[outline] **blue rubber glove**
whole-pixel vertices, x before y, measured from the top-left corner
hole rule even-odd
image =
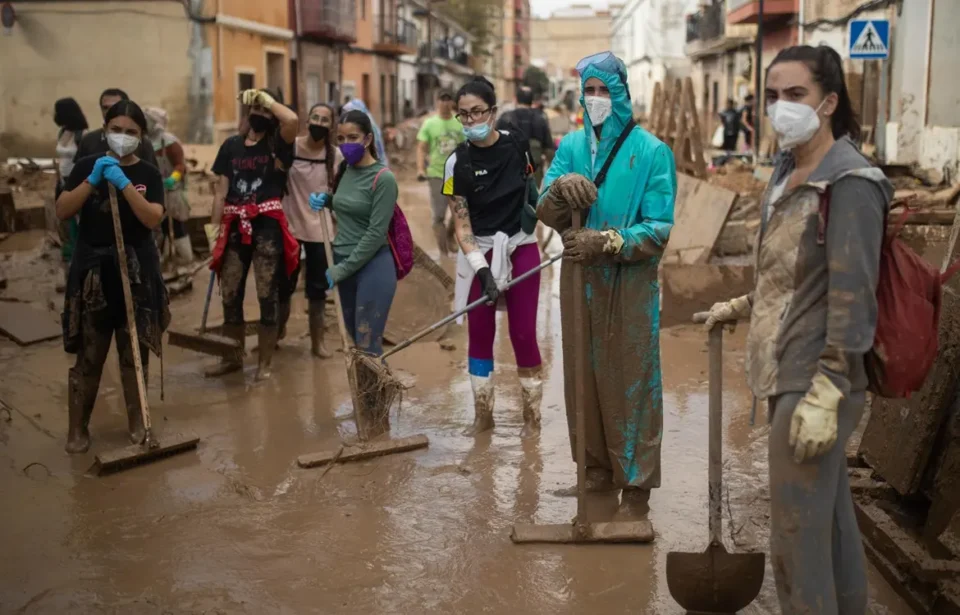
[[[121,191],[127,187],[131,182],[126,176],[119,165],[111,165],[106,168],[103,173],[103,177],[107,180],[119,191]]]
[[[319,212],[329,204],[330,196],[328,193],[311,193],[309,197],[309,205],[314,211]]]
[[[92,186],[97,186],[103,181],[105,169],[112,167],[118,167],[119,161],[111,156],[105,155],[95,161],[91,174],[88,176],[87,180]]]
[[[331,274],[328,269],[326,273],[326,280],[328,285],[327,288],[328,290],[334,288],[335,284],[332,278]]]

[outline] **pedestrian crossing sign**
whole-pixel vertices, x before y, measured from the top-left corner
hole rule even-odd
[[[885,59],[889,58],[890,36],[890,24],[888,19],[867,19],[865,20],[850,20],[848,34],[850,59]]]

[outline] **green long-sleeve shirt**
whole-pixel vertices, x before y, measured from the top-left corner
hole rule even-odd
[[[387,233],[398,195],[398,186],[394,174],[379,161],[367,167],[360,168],[348,166],[345,170],[333,199],[333,209],[337,216],[337,230],[333,245],[333,249],[340,262],[329,270],[334,283],[338,283],[354,274],[373,258],[378,251],[387,244]]]

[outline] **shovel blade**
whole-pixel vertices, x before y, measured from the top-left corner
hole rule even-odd
[[[669,552],[667,556],[667,579],[669,591],[676,602],[687,611],[706,613],[736,613],[751,603],[760,592],[765,572],[765,555],[761,553],[728,553],[722,545],[713,543],[702,553]]]

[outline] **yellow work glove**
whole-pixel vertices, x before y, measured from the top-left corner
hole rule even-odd
[[[219,234],[219,226],[211,224],[204,224],[204,230],[210,251],[212,253],[217,242]]]
[[[726,302],[716,303],[711,307],[707,320],[705,322],[705,328],[708,332],[718,323],[736,322],[738,320],[748,318],[751,311],[751,305],[748,296],[745,295]]]
[[[791,421],[789,439],[789,446],[794,447],[794,461],[799,464],[825,453],[833,446],[837,439],[837,414],[838,406],[843,397],[842,393],[827,376],[817,372],[812,381],[811,387],[795,408]]]
[[[267,92],[257,89],[251,89],[241,92],[238,98],[243,105],[250,106],[258,106],[267,110],[269,110],[276,102]]]

